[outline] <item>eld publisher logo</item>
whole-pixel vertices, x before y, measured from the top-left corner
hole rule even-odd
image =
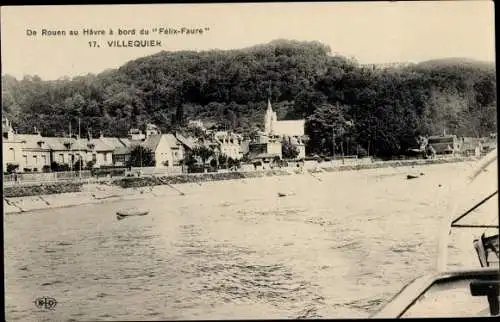
[[[47,310],[54,310],[57,304],[57,303],[56,299],[49,297],[38,297],[34,302],[37,308]]]

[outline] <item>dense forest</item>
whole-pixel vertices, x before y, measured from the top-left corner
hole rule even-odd
[[[361,65],[355,59],[332,55],[329,47],[318,42],[306,42],[277,40],[270,43],[237,50],[227,50],[162,52],[128,62],[118,69],[107,70],[99,74],[45,81],[36,76],[26,76],[20,80],[8,75],[2,76],[2,111],[13,123],[19,132],[31,133],[35,127],[47,136],[67,134],[70,122],[75,130],[80,117],[82,133],[102,131],[106,136],[126,136],[130,127],[144,127],[147,122],[153,122],[164,131],[184,129],[185,122],[191,118],[214,122],[220,127],[250,134],[262,125],[267,99],[271,99],[280,119],[306,118],[307,152],[332,154],[334,146],[349,154],[353,149],[384,157],[403,153],[410,147],[414,147],[420,135],[440,134],[444,131],[461,136],[483,136],[496,131],[496,76],[494,64],[460,59],[435,60],[415,64],[387,67]]]

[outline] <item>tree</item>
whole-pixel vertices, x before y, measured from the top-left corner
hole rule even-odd
[[[93,169],[95,162],[91,160],[89,161],[87,161],[86,165],[86,169],[91,170]]]
[[[132,150],[130,154],[130,157],[127,163],[128,168],[129,167],[146,167],[155,166],[155,163],[154,154],[152,150],[146,147],[140,146],[142,145],[136,145]]]
[[[6,170],[7,173],[10,174],[16,171],[19,167],[19,165],[17,164],[7,163]]]
[[[333,153],[336,145],[335,140],[343,137],[349,124],[349,123],[344,116],[344,112],[346,107],[338,105],[323,104],[315,110],[313,114],[306,118],[306,130],[307,134],[310,139],[310,152],[319,153],[330,151]]]
[[[73,170],[78,171],[83,170],[84,168],[84,164],[83,159],[79,159],[75,161],[73,165]]]
[[[187,150],[184,156],[184,158],[182,162],[183,165],[186,166],[188,171],[192,170],[191,169],[197,162],[195,158],[194,153],[192,150]]]
[[[300,151],[296,145],[292,144],[291,139],[290,137],[287,137],[283,139],[282,144],[282,155],[284,159],[296,159],[298,156]]]
[[[203,145],[199,145],[193,149],[193,153],[194,155],[199,157],[204,165],[206,164],[207,160],[215,155],[215,152],[211,149]]]

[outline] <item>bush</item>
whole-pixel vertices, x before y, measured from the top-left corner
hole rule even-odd
[[[68,183],[62,183],[46,184],[27,186],[12,186],[4,187],[4,197],[10,198],[17,197],[33,196],[42,195],[63,193],[76,192],[81,191],[82,183],[70,182]]]
[[[368,152],[363,147],[359,147],[357,153],[359,158],[363,158],[368,156]]]
[[[93,161],[88,161],[86,164],[86,169],[91,170],[92,170],[95,164],[95,162]]]
[[[6,167],[6,171],[9,175],[10,174],[16,171],[19,167],[19,165],[10,163],[7,163]]]

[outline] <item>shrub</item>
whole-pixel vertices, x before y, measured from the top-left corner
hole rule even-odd
[[[364,147],[360,147],[359,146],[358,151],[357,153],[359,158],[363,158],[368,156],[368,154],[366,150],[367,149],[362,148]]]
[[[4,196],[9,198],[16,197],[33,196],[51,194],[66,193],[73,192],[77,192],[81,191],[82,183],[71,182],[67,183],[41,184],[37,185],[25,186],[16,186],[4,187]]]
[[[16,171],[19,167],[19,165],[10,163],[7,163],[6,168],[7,173],[10,174]]]
[[[86,164],[86,169],[91,170],[92,170],[95,164],[95,162],[91,160],[92,161],[88,161]]]

